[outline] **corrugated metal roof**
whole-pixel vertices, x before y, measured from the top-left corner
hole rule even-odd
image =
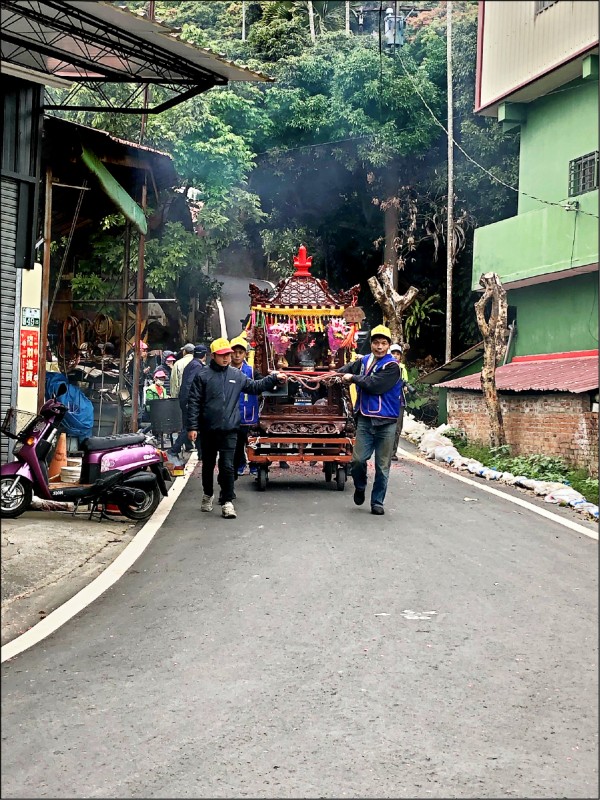
[[[587,392],[598,388],[599,384],[598,370],[599,366],[598,353],[572,357],[565,355],[554,358],[548,356],[534,360],[515,360],[511,363],[497,368],[495,376],[497,389],[501,391],[559,391],[575,393]],[[480,373],[471,375],[436,384],[440,388],[449,389],[481,390]]]
[[[421,377],[420,382],[434,385],[446,376],[456,372],[462,369],[476,361],[483,355],[484,349],[483,342],[480,342],[442,365],[434,370]]]

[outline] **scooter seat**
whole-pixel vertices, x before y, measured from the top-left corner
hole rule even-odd
[[[81,449],[88,452],[94,452],[113,449],[133,445],[141,444],[145,442],[145,435],[141,433],[133,434],[118,434],[102,437],[90,437],[82,441],[80,445]]]

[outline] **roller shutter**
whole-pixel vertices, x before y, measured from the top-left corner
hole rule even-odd
[[[2,177],[0,195],[2,211],[1,220],[0,255],[1,288],[0,293],[0,423],[9,407],[15,404],[16,394],[16,375],[18,368],[16,356],[16,333],[15,328],[17,309],[20,305],[20,275],[16,267],[16,257],[18,202],[18,185],[17,181]],[[8,460],[10,440],[1,436],[0,452],[2,464]]]

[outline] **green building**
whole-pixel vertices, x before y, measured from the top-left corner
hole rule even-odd
[[[585,2],[480,2],[476,83],[476,112],[497,118],[504,129],[520,128],[518,215],[475,230],[472,288],[478,290],[481,273],[496,272],[507,292],[510,320],[515,322],[506,365],[498,368],[496,375],[508,440],[517,452],[553,452],[587,465],[597,450],[598,351],[598,4]],[[484,427],[475,423],[466,406],[469,396],[485,415],[479,382],[479,362],[450,362],[431,375],[446,396],[448,421],[471,432],[474,438],[485,439]],[[527,434],[526,427],[535,422],[536,432],[555,427],[555,441]],[[555,419],[543,419],[530,409],[552,408]],[[560,426],[580,440],[578,447],[568,446]],[[455,369],[453,380],[443,380]]]

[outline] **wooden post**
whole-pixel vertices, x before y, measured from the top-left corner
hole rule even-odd
[[[49,314],[50,261],[51,232],[52,228],[52,171],[49,166],[46,170],[45,187],[44,232],[44,246],[42,270],[41,306],[39,356],[38,387],[38,408],[44,403],[45,395],[46,364]]]
[[[144,298],[144,272],[145,238],[144,234],[140,232],[138,251],[138,262],[136,286],[136,310],[135,341],[134,346],[135,350],[132,393],[132,428],[135,433],[138,429],[138,423],[140,392],[141,349],[140,344],[142,333],[144,303],[138,302]],[[147,203],[147,179],[145,175],[142,187],[142,194],[141,207],[145,212]]]

